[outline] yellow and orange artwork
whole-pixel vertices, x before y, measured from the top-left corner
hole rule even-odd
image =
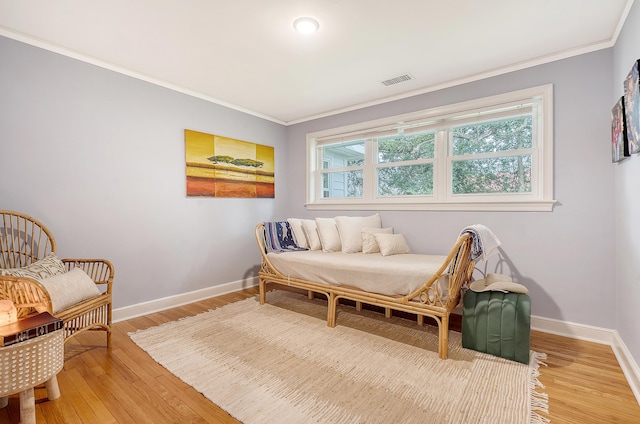
[[[238,198],[275,198],[274,158],[274,147],[262,145],[217,135],[199,132],[186,129],[185,134],[186,181],[187,196],[196,196]]]

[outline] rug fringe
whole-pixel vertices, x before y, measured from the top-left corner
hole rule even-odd
[[[548,394],[538,392],[537,389],[543,389],[546,387],[537,379],[540,376],[539,365],[548,366],[543,360],[547,359],[547,354],[531,351],[529,389],[530,387],[530,409],[529,424],[546,424],[550,423],[550,419],[542,416],[538,413],[540,412],[548,414]]]

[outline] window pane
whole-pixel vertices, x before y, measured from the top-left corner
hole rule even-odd
[[[334,198],[357,197],[362,197],[363,189],[363,174],[362,170],[355,170],[353,171],[323,173],[323,198]]]
[[[321,147],[321,152],[323,163],[323,169],[329,169],[342,168],[350,166],[359,166],[364,163],[365,141],[363,140],[358,140],[337,144],[332,144]]]
[[[452,150],[454,156],[461,155],[495,152],[502,152],[506,151],[532,147],[532,118],[530,115],[521,117],[482,123],[453,128]]]
[[[405,136],[400,135],[378,138],[378,163],[398,162],[412,160],[434,158],[435,135],[434,131],[429,133],[414,134]]]
[[[523,155],[463,161],[453,161],[452,166],[452,194],[485,193],[526,193],[531,192],[531,155]]]
[[[433,195],[433,164],[401,166],[379,168],[377,173],[378,181],[378,196],[392,196]]]

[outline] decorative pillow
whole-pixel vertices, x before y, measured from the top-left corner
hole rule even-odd
[[[302,220],[302,225],[305,236],[308,243],[309,250],[321,250],[322,247],[317,228],[316,221],[314,220]]]
[[[442,302],[446,302],[448,297],[449,283],[449,275],[445,274],[440,277],[436,282],[434,282],[432,286],[434,290],[437,288],[440,298]],[[433,302],[435,298],[435,292],[429,291],[429,302]]]
[[[366,227],[369,228],[381,228],[381,219],[378,213],[370,216],[362,217],[339,216],[335,218],[335,222],[339,235],[341,243],[341,248],[343,253],[354,253],[363,251],[363,244],[362,229]]]
[[[336,224],[335,218],[316,218],[316,222],[319,236],[321,243],[323,252],[337,252],[341,251],[341,243],[340,238]]]
[[[403,234],[374,234],[374,237],[379,247],[382,256],[387,256],[397,254],[401,254],[412,253]]]
[[[362,238],[362,249],[363,253],[379,253],[380,250],[374,236],[376,234],[393,234],[393,227],[386,228],[363,228],[361,232]]]
[[[53,253],[51,253],[44,258],[31,264],[21,268],[16,268],[0,269],[0,275],[3,276],[26,277],[38,280],[44,278],[64,273],[66,270],[65,266],[59,258]]]
[[[305,248],[309,247],[302,225],[303,220],[295,218],[288,218],[287,220],[289,223],[293,232],[296,243],[300,247]]]
[[[101,294],[95,283],[83,269],[77,267],[67,272],[39,280],[48,292],[51,298],[53,313],[66,309],[82,301],[96,296]]]

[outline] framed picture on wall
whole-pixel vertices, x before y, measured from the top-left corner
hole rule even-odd
[[[274,151],[274,146],[262,145],[222,136],[185,129],[186,185],[187,197],[248,198],[275,198]]]
[[[612,125],[611,129],[612,139],[612,162],[620,162],[630,155],[628,147],[627,134],[625,122],[625,101],[623,95],[612,109],[611,113]]]
[[[626,131],[629,147],[629,153],[631,154],[640,152],[640,77],[639,70],[640,60],[636,60],[624,83],[624,105],[626,120]]]

